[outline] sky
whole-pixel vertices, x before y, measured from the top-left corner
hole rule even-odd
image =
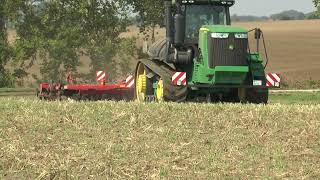
[[[235,0],[236,4],[231,8],[231,14],[244,15],[266,16],[268,16],[272,14],[278,13],[285,10],[291,10],[291,9],[300,11],[305,13],[309,13],[310,12],[315,11],[315,9],[314,5],[311,0]]]

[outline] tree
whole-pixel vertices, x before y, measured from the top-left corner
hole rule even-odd
[[[5,9],[6,8],[2,5],[6,3],[6,0],[0,0],[0,5],[1,3],[0,10],[0,87],[8,87],[13,86],[13,81],[12,77],[9,72],[5,69],[5,67],[8,62],[10,58],[10,49],[7,38],[7,28],[6,23],[7,15]]]
[[[317,11],[319,17],[320,15],[320,0],[313,0],[314,3],[317,8]]]
[[[301,20],[305,19],[305,14],[301,12],[294,10],[290,10],[288,11],[284,11],[280,13],[272,15],[271,16],[272,19],[275,20]]]
[[[163,1],[159,0],[155,1],[147,0],[128,0],[128,2],[132,5],[133,9],[133,13],[134,12],[138,14],[138,20],[141,33],[142,32],[148,31],[150,27],[151,29],[151,38],[153,42],[155,39],[155,29],[157,25],[163,26],[164,24],[164,5]]]
[[[117,1],[93,0],[78,1],[38,0],[17,0],[13,1],[7,1],[6,7],[9,11],[9,19],[14,22],[19,38],[14,45],[13,52],[14,50],[13,63],[24,67],[28,67],[32,66],[34,62],[40,58],[42,63],[41,72],[46,80],[58,80],[64,78],[61,72],[71,68],[76,71],[79,61],[80,55],[86,55],[90,57],[93,70],[97,67],[102,68],[108,65],[117,52],[116,44],[118,44],[121,40],[118,35],[126,30],[127,20],[127,9],[126,2],[121,0]],[[109,67],[110,70],[114,69]]]

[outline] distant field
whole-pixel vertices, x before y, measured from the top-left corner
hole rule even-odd
[[[264,31],[270,56],[270,63],[267,71],[277,72],[283,74],[285,78],[289,79],[290,81],[303,80],[307,80],[311,79],[316,80],[320,80],[320,55],[319,51],[320,43],[320,35],[319,31],[320,27],[320,20],[312,20],[308,21],[284,21],[270,22],[248,23],[240,23],[235,25],[237,25],[249,28],[260,27]]]
[[[140,179],[211,179],[219,177],[230,179],[284,179],[316,179],[320,177],[320,146],[319,142],[320,134],[320,105],[283,105],[277,104],[264,106],[233,104],[150,104],[103,102],[41,102],[36,100],[17,98],[0,98],[0,164],[0,179]]]
[[[320,70],[319,72],[320,64],[320,55],[319,51],[320,43],[320,35],[319,31],[320,27],[320,20],[307,20],[303,21],[287,21],[265,22],[259,22],[237,23],[233,25],[244,27],[248,29],[259,27],[264,31],[270,58],[270,63],[267,70],[269,72],[275,72],[280,73],[284,79],[294,85],[297,81],[301,82],[297,86],[301,88],[310,84],[310,80],[315,80],[318,88],[320,85]],[[129,27],[127,33],[123,33],[121,37],[134,37],[132,36],[138,37],[137,46],[142,46],[143,38],[136,27]],[[80,72],[88,72],[90,60],[87,56],[81,58],[82,65],[79,69]],[[156,38],[164,37],[165,35],[164,29],[156,29]],[[39,74],[39,62],[36,62],[34,67],[31,68],[30,72],[32,73]],[[15,36],[14,31],[10,31],[10,38],[11,42]],[[33,81],[31,79],[27,81]]]

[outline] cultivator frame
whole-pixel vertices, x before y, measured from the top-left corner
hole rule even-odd
[[[131,101],[136,99],[136,83],[135,76],[130,75],[124,80],[116,84],[107,84],[104,79],[100,79],[96,78],[99,84],[74,84],[72,79],[70,73],[68,73],[67,78],[68,84],[64,85],[60,83],[41,83],[37,92],[37,97],[43,100],[53,101],[57,100],[61,100],[67,98],[77,100],[114,100],[119,101],[123,100],[127,101]],[[184,72],[172,72],[171,83],[172,87],[181,88],[183,87],[188,88],[221,88],[226,86],[221,86],[214,85],[210,86],[206,85],[190,85],[185,82],[186,77]],[[270,81],[270,76],[273,75],[273,83],[268,83],[267,86],[240,86],[243,88],[269,88],[280,88],[280,75],[275,73],[268,73],[266,76],[268,81]],[[150,98],[149,96],[150,101],[159,101],[156,96],[158,95],[153,95],[154,97]],[[239,86],[227,86],[230,88],[239,88]],[[98,75],[101,76],[101,74]],[[170,77],[167,78],[170,79]]]
[[[134,81],[134,77],[130,75],[124,80],[116,84],[106,84],[106,78],[96,78],[99,84],[74,84],[70,74],[68,72],[67,79],[68,84],[55,83],[49,84],[51,83],[41,83],[37,92],[37,97],[43,100],[47,100],[52,101],[57,100],[61,100],[65,98],[68,98],[76,100],[118,100],[116,101],[124,100],[128,101],[134,99],[134,85],[132,81]],[[99,72],[99,76],[101,76],[100,71],[97,72],[97,77]]]

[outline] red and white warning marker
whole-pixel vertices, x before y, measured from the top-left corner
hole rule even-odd
[[[268,73],[266,77],[267,77],[267,81],[266,85],[269,87],[280,87],[281,79],[280,75],[276,73]]]
[[[172,77],[172,83],[173,85],[182,86],[186,86],[187,84],[187,79],[186,72],[176,72]]]
[[[126,79],[126,87],[128,88],[132,88],[134,86],[135,82],[135,77],[131,75],[129,75]]]
[[[97,71],[96,74],[96,81],[99,82],[106,82],[106,72],[104,71]]]

